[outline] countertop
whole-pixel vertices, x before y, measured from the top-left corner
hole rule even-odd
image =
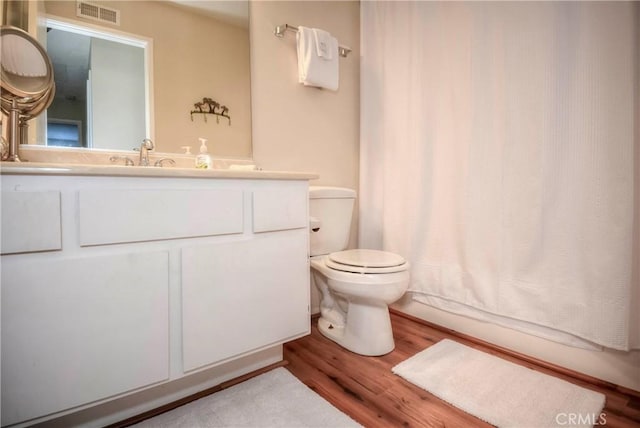
[[[71,164],[33,162],[0,162],[0,174],[5,175],[58,175],[81,176],[108,176],[131,177],[153,177],[235,179],[299,180],[310,180],[319,178],[318,174],[305,172],[284,171],[212,169],[207,170],[192,168],[164,167],[151,167],[108,165]]]

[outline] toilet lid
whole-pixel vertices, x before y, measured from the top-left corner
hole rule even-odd
[[[400,255],[393,253],[375,250],[356,249],[330,253],[326,261],[326,265],[331,268],[342,271],[360,273],[391,273],[406,270],[407,266],[406,260]]]

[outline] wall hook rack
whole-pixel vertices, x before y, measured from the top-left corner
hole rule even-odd
[[[194,110],[191,110],[190,113],[191,121],[193,121],[193,114],[202,114],[204,119],[205,123],[207,122],[207,115],[216,115],[216,123],[220,123],[220,117],[226,118],[230,127],[231,123],[231,120],[228,107],[217,102],[210,98],[204,97],[202,101],[194,103]]]

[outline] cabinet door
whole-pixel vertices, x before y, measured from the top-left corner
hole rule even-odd
[[[253,236],[247,240],[182,248],[183,367],[188,371],[223,361],[232,357],[307,334],[309,330],[309,297],[308,234],[307,228]]]
[[[168,252],[145,252],[91,257],[64,258],[2,257],[2,299],[1,303],[2,353],[2,426],[70,408],[168,379],[169,368],[168,335]]]

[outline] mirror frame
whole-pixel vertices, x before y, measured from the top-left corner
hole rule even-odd
[[[69,32],[102,39],[114,42],[142,48],[144,52],[145,100],[145,131],[148,138],[155,140],[154,111],[155,109],[153,95],[153,40],[144,36],[131,34],[113,29],[109,29],[84,22],[63,18],[48,14],[44,16],[46,27]],[[47,145],[46,130],[47,114],[43,114],[37,119],[38,123],[38,128],[45,130],[45,137],[43,147],[53,147]],[[107,149],[91,148],[87,147],[81,149],[96,150],[109,150]],[[45,47],[47,43],[43,43]]]

